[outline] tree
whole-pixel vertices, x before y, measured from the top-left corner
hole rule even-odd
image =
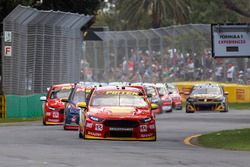
[[[103,1],[104,0],[43,0],[43,3],[37,6],[38,9],[49,10],[58,10],[67,12],[78,13],[88,15],[95,15],[100,7],[100,6]]]
[[[240,0],[235,1],[229,0],[223,0],[223,1],[225,5],[228,9],[233,11],[241,15],[246,17],[250,17],[250,1],[248,0],[247,1],[245,0],[241,1],[243,0],[238,1]]]
[[[145,1],[139,0],[117,0],[116,3],[117,8],[119,12],[120,16],[123,20],[127,20],[129,26],[130,24],[132,28],[136,28],[142,24],[142,20],[150,20],[151,22],[151,28],[158,28],[162,26],[169,18],[174,18],[174,24],[182,24],[186,23],[188,14],[188,0],[143,0]]]

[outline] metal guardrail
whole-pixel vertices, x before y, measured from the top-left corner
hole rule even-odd
[[[6,101],[5,96],[0,96],[0,115],[2,119],[5,119],[6,117]]]

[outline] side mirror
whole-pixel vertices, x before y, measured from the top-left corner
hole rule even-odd
[[[153,103],[151,105],[151,110],[157,109],[158,107],[158,105]]]
[[[41,96],[40,99],[40,101],[47,101],[47,100],[46,96]]]
[[[61,100],[61,101],[66,103],[70,101],[69,100],[64,98],[62,99]]]
[[[147,94],[147,97],[150,98],[152,97],[152,94]]]
[[[78,107],[82,108],[86,108],[87,104],[86,106],[86,102],[79,102],[78,105]]]
[[[226,96],[230,94],[228,92],[224,92],[224,96],[225,94]]]

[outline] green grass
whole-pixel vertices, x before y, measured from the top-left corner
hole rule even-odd
[[[250,103],[229,103],[229,109],[233,109],[238,110],[236,109],[241,110],[250,110]]]
[[[36,118],[19,118],[5,119],[1,119],[0,117],[0,123],[8,123],[23,122],[28,122],[35,121],[39,121],[43,118],[39,117],[34,117]]]
[[[211,133],[200,136],[197,140],[199,145],[206,147],[233,150],[246,151],[250,151],[250,129],[239,129],[237,130],[229,130]]]

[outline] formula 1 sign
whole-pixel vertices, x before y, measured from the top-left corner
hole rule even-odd
[[[214,58],[219,57],[235,58],[236,57],[250,57],[250,25],[246,24],[212,24],[211,27],[212,50],[212,55]]]

